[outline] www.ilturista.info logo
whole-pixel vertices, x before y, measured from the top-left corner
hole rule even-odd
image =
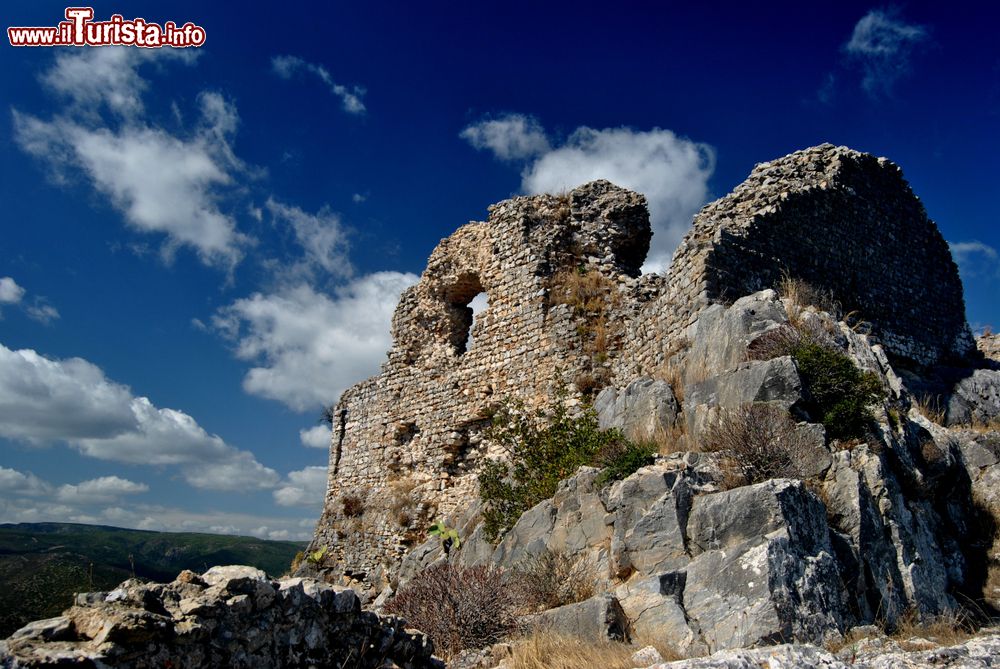
[[[200,47],[206,42],[206,32],[204,28],[187,21],[182,27],[170,20],[161,25],[148,22],[142,18],[126,20],[119,14],[112,15],[108,21],[93,21],[94,11],[92,7],[70,7],[65,10],[66,21],[60,21],[56,27],[11,27],[7,29],[10,45],[17,47],[87,46],[124,45],[148,48],[171,47]]]

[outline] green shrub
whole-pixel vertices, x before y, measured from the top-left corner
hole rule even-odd
[[[857,367],[851,358],[839,350],[806,340],[794,348],[792,356],[812,399],[814,413],[818,416],[832,439],[850,439],[863,436],[873,417],[868,405],[883,400],[886,394],[875,373],[863,371]]]
[[[484,528],[487,539],[494,541],[516,523],[522,513],[544,500],[553,496],[560,480],[570,477],[580,466],[594,463],[597,455],[611,443],[627,441],[618,430],[601,431],[595,414],[591,409],[576,417],[571,416],[563,403],[562,393],[556,406],[550,413],[538,412],[531,414],[520,403],[508,403],[502,406],[494,416],[492,425],[484,435],[501,446],[508,453],[509,461],[487,460],[478,476],[480,496],[484,505]]]
[[[822,422],[831,438],[850,439],[863,436],[866,428],[873,418],[868,406],[885,398],[885,392],[878,378],[874,373],[862,371],[834,342],[831,337],[814,324],[801,324],[797,326],[784,325],[766,333],[752,342],[748,350],[748,358],[752,360],[765,360],[787,355],[793,358],[804,383],[812,398],[811,413]]]
[[[598,454],[597,464],[604,469],[598,476],[596,482],[601,487],[611,482],[626,478],[642,467],[652,464],[659,447],[655,443],[649,442],[636,443],[620,440],[611,443]]]

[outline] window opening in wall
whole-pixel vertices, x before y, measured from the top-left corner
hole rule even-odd
[[[488,295],[484,292],[480,292],[469,302],[468,307],[472,309],[472,320],[468,335],[465,344],[465,351],[470,350],[473,345],[474,339],[472,333],[477,323],[481,313],[485,311],[488,307]]]

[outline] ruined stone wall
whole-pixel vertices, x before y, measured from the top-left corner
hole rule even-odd
[[[476,495],[475,471],[483,457],[493,455],[481,437],[491,409],[504,399],[518,398],[537,406],[551,401],[559,381],[580,396],[583,379],[622,387],[640,375],[659,374],[670,356],[682,355],[697,317],[705,307],[777,285],[783,274],[807,281],[868,322],[889,353],[923,365],[971,353],[975,345],[965,320],[961,282],[947,245],[894,164],[845,148],[822,144],[758,166],[733,193],[704,207],[676,252],[668,275],[638,275],[651,237],[644,197],[599,180],[560,196],[520,197],[491,206],[488,221],[467,224],[437,246],[419,283],[404,293],[393,319],[393,347],[379,375],[346,391],[336,408],[327,497],[313,547],[328,546],[336,572],[378,588],[430,521],[466,507]],[[601,314],[552,301],[558,275],[577,270],[599,272],[607,293]],[[486,292],[490,306],[473,323],[469,303],[479,292]],[[599,351],[589,345],[598,321],[604,339]]]
[[[777,285],[784,274],[830,292],[843,311],[871,323],[877,336],[892,355],[924,365],[967,356],[976,348],[965,319],[962,285],[946,242],[897,168],[891,161],[827,143],[756,166],[749,178],[728,195],[702,208],[672,259],[663,295],[647,308],[646,321],[669,328],[655,337],[670,339],[680,335],[701,309],[713,302],[730,303],[741,296]],[[663,347],[652,338],[628,351],[628,356],[647,365]]]
[[[488,221],[470,223],[437,245],[419,282],[403,294],[392,322],[393,347],[379,375],[346,391],[336,408],[327,495],[314,546],[328,546],[349,577],[378,586],[385,571],[430,521],[466,504],[477,494],[475,472],[485,448],[480,437],[492,409],[502,400],[516,397],[535,407],[550,402],[559,383],[571,384],[583,373],[593,373],[594,357],[582,342],[588,327],[569,304],[552,304],[549,294],[554,275],[590,268],[600,272],[610,289],[638,274],[651,236],[644,197],[604,182],[594,182],[562,196],[518,197],[491,207]],[[483,291],[489,306],[474,319],[469,303]]]

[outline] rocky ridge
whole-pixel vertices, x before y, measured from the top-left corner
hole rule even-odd
[[[59,617],[31,623],[0,643],[0,666],[13,669],[64,666],[141,668],[184,667],[394,667],[420,669],[444,666],[433,655],[433,644],[422,633],[405,629],[403,621],[362,611],[359,597],[353,591],[310,579],[295,578],[273,581],[256,568],[241,566],[215,567],[200,575],[185,570],[172,583],[162,584],[126,581],[113,591],[78,594],[75,605]]]

